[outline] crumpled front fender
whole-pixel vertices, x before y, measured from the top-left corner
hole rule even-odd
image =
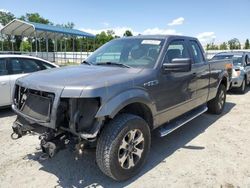
[[[153,101],[149,95],[145,90],[139,89],[132,89],[123,92],[107,101],[102,104],[96,115],[96,118],[101,117],[110,116],[108,117],[112,118],[122,109],[126,106],[133,103],[141,103],[147,106],[151,110],[152,114],[152,115],[156,114],[156,109],[155,105]]]

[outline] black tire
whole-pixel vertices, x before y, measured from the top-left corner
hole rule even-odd
[[[237,91],[241,94],[245,94],[246,90],[247,82],[245,77],[244,79],[241,86],[238,88],[237,87]]]
[[[104,174],[108,176],[117,181],[121,181],[126,180],[136,175],[144,164],[150,151],[151,137],[149,126],[147,124],[142,118],[131,114],[120,114],[108,123],[103,129],[97,142],[96,155],[96,160],[99,167]],[[142,151],[141,157],[131,153],[128,149],[122,149],[125,141],[128,136],[130,141],[130,132],[139,131],[139,133],[135,132],[133,139],[137,133],[141,139],[141,132],[144,139],[141,143],[136,146],[131,146],[135,148],[133,152],[138,151]],[[132,157],[134,166],[126,169],[126,162],[127,160],[128,166],[133,163],[128,160]],[[120,161],[123,157],[127,159],[121,165]],[[136,150],[140,144],[140,149]],[[143,145],[143,150],[141,149]]]
[[[226,98],[226,88],[222,83],[219,87],[215,98],[209,101],[207,105],[208,105],[208,112],[212,113],[213,114],[221,114],[223,111],[225,106]]]

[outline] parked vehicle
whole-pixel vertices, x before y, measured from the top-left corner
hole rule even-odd
[[[248,52],[224,52],[222,53],[217,54],[211,59],[215,60],[230,59],[234,62],[233,63],[232,80],[231,85],[232,88],[236,88],[240,93],[244,94],[246,90],[246,86],[250,83],[250,53]]]
[[[30,73],[42,70],[53,68],[58,66],[53,63],[51,63],[42,59],[34,57],[21,55],[0,55],[0,107],[7,106],[11,105],[11,98],[16,79],[26,75]]]
[[[194,118],[207,111],[216,114],[222,113],[226,99],[226,90],[229,85],[227,72],[225,68],[225,60],[213,62],[207,62],[204,56],[204,52],[199,42],[196,38],[180,36],[138,36],[115,39],[101,47],[85,60],[82,65],[66,67],[59,69],[44,71],[21,78],[16,81],[15,91],[12,108],[19,115],[13,126],[13,136],[22,137],[27,130],[36,130],[34,123],[46,128],[45,133],[40,136],[42,150],[50,157],[54,156],[55,152],[70,143],[75,144],[81,154],[85,147],[96,144],[96,158],[98,166],[104,174],[118,181],[125,180],[136,175],[147,159],[151,143],[151,132],[156,129],[160,136],[165,136]]]

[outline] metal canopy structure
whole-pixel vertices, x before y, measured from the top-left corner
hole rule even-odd
[[[66,62],[66,49],[67,43],[65,39],[68,38],[72,38],[73,40],[72,48],[73,50],[73,59],[74,61],[75,53],[74,55],[75,49],[75,38],[77,37],[90,38],[95,38],[95,35],[82,31],[75,29],[66,28],[61,26],[56,26],[44,24],[25,21],[14,19],[6,25],[0,30],[1,35],[16,36],[21,36],[22,40],[25,37],[34,39],[35,41],[35,48],[36,56],[38,56],[38,46],[39,48],[39,52],[41,52],[42,54],[42,58],[44,58],[43,54],[41,50],[41,46],[42,38],[45,39],[46,45],[46,49],[47,55],[45,59],[49,60],[49,55],[48,57],[49,50],[48,45],[48,41],[50,38],[53,42],[54,46],[54,53],[57,52],[57,40],[60,40],[60,45],[61,53],[63,49],[62,46],[63,46],[62,41],[64,38],[64,58]],[[14,54],[14,43],[12,39],[12,51]],[[2,43],[2,52],[3,50],[3,41]],[[32,48],[32,44],[31,47],[31,52],[33,51]],[[81,43],[81,50],[83,49]],[[81,52],[81,58],[82,56],[82,50]],[[54,60],[55,62],[55,57]]]
[[[60,38],[66,35],[73,36],[85,37],[89,38],[93,38],[96,36],[94,35],[89,33],[74,29],[66,28],[60,26],[56,26],[31,22],[24,21],[16,19],[14,19],[9,23],[1,29],[1,34],[10,35],[14,36],[12,35],[27,37],[34,37],[45,38],[47,37],[51,39]]]

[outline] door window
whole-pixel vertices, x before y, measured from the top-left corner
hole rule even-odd
[[[4,59],[0,59],[0,76],[7,75],[8,73],[6,66],[6,60]]]
[[[194,63],[196,64],[203,63],[204,61],[203,54],[199,46],[196,41],[190,41],[191,45],[192,52],[194,57]]]
[[[9,63],[10,67],[10,73],[13,74],[22,74],[24,72],[22,68],[21,61],[19,59],[15,58],[11,58]]]
[[[56,67],[48,63],[41,61],[37,60],[38,65],[40,66],[42,70],[54,68]]]
[[[173,59],[178,58],[189,58],[188,50],[187,49],[185,45],[184,41],[173,41],[173,43],[172,41],[168,47],[164,60],[164,63],[171,63]]]
[[[21,59],[21,62],[23,67],[24,73],[28,73],[35,72],[41,70],[40,66],[39,66],[35,60],[31,59],[27,59],[23,58],[25,59]]]

